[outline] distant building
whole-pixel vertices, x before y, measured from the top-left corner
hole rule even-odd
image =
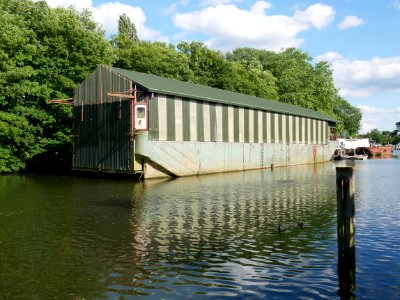
[[[107,67],[100,65],[77,89],[74,96],[74,134],[73,169],[78,170],[131,173],[142,172],[145,178],[164,176],[180,176],[253,169],[328,161],[337,145],[335,130],[337,121],[313,110],[241,94],[128,70]]]
[[[339,145],[340,148],[345,149],[355,149],[361,147],[370,147],[370,143],[368,138],[363,138],[365,139],[338,139]]]

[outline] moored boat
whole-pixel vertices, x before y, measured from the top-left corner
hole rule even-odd
[[[366,154],[358,154],[353,150],[355,149],[341,149],[339,148],[338,150],[337,148],[332,156],[331,160],[364,160],[368,159],[368,155]]]
[[[392,152],[393,152],[392,146],[388,145],[390,146],[379,146],[361,147],[357,148],[356,151],[357,154],[365,153],[366,154],[370,157],[388,157],[392,156]]]
[[[339,146],[335,151],[332,156],[331,160],[364,160],[368,158],[368,156],[366,152],[362,151],[362,147],[363,148],[371,146],[368,139],[339,139]],[[358,152],[357,149],[361,149]]]

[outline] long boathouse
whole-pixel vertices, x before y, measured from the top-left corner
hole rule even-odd
[[[145,178],[168,176],[182,176],[263,168],[312,163],[328,161],[337,146],[334,136],[337,121],[318,112],[309,109],[256,97],[138,72],[109,67],[101,65],[76,89],[74,97],[74,131],[73,170],[127,173],[142,173]]]

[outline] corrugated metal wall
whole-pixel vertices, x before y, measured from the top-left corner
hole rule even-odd
[[[167,141],[190,141],[223,142],[260,143],[309,144],[327,144],[329,136],[329,127],[327,122],[308,118],[231,106],[162,95],[156,95],[150,101],[149,127],[150,131],[149,138],[153,140]]]
[[[131,126],[130,122],[131,118],[130,105],[129,99],[116,97],[107,97],[107,92],[116,92],[121,93],[129,90],[130,86],[129,80],[104,68],[99,68],[80,85],[75,94],[74,101],[74,147],[73,168],[78,169],[87,169],[129,171],[133,169],[132,154],[132,146],[130,136]]]
[[[121,75],[111,71],[110,69],[99,66],[85,81],[81,83],[75,92],[74,99],[74,106],[100,104],[108,102],[118,102],[120,98],[114,97],[107,97],[107,92],[128,92],[130,88],[130,80],[125,77]]]

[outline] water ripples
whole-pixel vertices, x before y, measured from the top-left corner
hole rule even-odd
[[[174,293],[178,293],[181,298],[266,298],[291,298],[297,294],[332,297],[336,292],[336,273],[325,271],[334,265],[335,252],[327,253],[334,250],[323,246],[327,238],[334,238],[331,228],[325,232],[314,227],[314,223],[320,223],[319,218],[320,214],[330,214],[331,220],[334,207],[332,201],[332,189],[316,180],[310,182],[308,174],[300,181],[290,179],[285,171],[274,175],[284,177],[276,183],[270,179],[259,181],[259,174],[249,173],[242,176],[249,176],[232,182],[233,175],[222,175],[203,178],[198,185],[198,179],[186,178],[167,183],[159,182],[156,189],[148,189],[140,187],[134,192],[135,200],[140,198],[140,213],[133,211],[131,221],[135,236],[131,244],[141,267],[146,265],[140,285],[135,290],[140,294],[148,292],[151,297],[173,298]],[[309,238],[316,234],[325,241],[312,242]],[[125,275],[112,280],[124,280]],[[330,284],[330,288],[318,287]],[[321,281],[319,273],[324,275]],[[126,292],[119,291],[123,296]]]
[[[291,168],[164,180],[151,180],[132,184],[128,181],[99,180],[63,177],[59,178],[27,177],[0,178],[0,197],[8,191],[18,197],[18,206],[11,200],[0,203],[0,248],[2,252],[0,274],[0,295],[36,298],[61,298],[190,299],[337,299],[338,281],[336,267],[336,198],[334,164],[322,164],[314,166],[300,166]],[[395,178],[399,160],[390,160],[397,168],[383,160],[356,162],[356,228],[357,251],[356,298],[400,298],[399,256],[400,226],[400,193]],[[15,189],[16,184],[27,186],[26,191]]]

